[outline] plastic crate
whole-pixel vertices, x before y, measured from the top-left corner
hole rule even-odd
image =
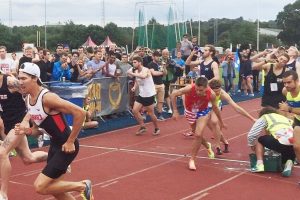
[[[268,172],[281,172],[283,169],[282,163],[281,154],[276,154],[272,155],[264,155],[264,161],[263,159],[265,171]],[[256,154],[252,153],[250,155],[249,153],[250,161],[250,167],[253,168],[256,166],[257,158],[256,159]]]

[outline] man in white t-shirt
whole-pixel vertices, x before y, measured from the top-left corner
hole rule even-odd
[[[156,92],[154,82],[151,73],[149,69],[143,66],[143,61],[141,57],[137,56],[133,57],[133,68],[130,68],[127,72],[127,74],[131,77],[135,77],[135,84],[132,90],[134,92],[138,86],[139,90],[139,94],[137,98],[134,103],[133,109],[132,111],[134,115],[140,126],[140,128],[137,132],[136,135],[140,135],[145,132],[146,132],[146,129],[145,124],[142,117],[140,113],[141,108],[143,107],[146,109],[147,113],[150,117],[154,125],[154,130],[153,135],[159,135],[160,130],[158,127],[158,121],[156,115],[154,114],[154,110],[155,98]]]
[[[101,60],[102,56],[102,52],[100,50],[96,50],[98,51],[94,52],[94,56],[92,60],[87,63],[88,72],[89,70],[93,76],[92,78],[102,78],[103,76],[103,69],[105,65],[105,62]]]
[[[15,63],[12,59],[7,57],[7,50],[5,46],[0,46],[0,68],[3,72],[7,74],[16,73],[16,67]]]
[[[106,63],[105,62],[105,67],[106,77],[118,78],[121,74],[122,73],[120,69],[119,69],[115,63],[116,59],[116,56],[114,52],[109,52],[108,59]]]

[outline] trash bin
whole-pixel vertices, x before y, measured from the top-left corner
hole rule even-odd
[[[50,89],[53,93],[55,93],[62,98],[82,108],[83,106],[83,102],[85,97],[88,93],[88,89],[87,86],[83,85],[80,83],[65,82],[61,82],[59,83],[51,84]],[[66,120],[69,126],[72,126],[73,124],[73,116],[68,114],[65,115],[66,119]]]

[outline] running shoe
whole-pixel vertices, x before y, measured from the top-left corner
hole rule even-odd
[[[92,184],[90,180],[84,180],[86,181],[82,181],[84,182],[86,186],[84,191],[82,191],[81,196],[83,200],[94,200],[94,198],[92,192]]]
[[[8,197],[3,197],[0,193],[0,200],[8,200]]]
[[[144,133],[145,131],[146,133],[146,127],[143,126],[139,128],[139,129],[136,133],[136,135],[140,135]]]
[[[192,132],[185,132],[182,134],[186,137],[190,137],[194,135],[195,134],[191,131]]]
[[[222,155],[222,151],[220,147],[217,147],[216,150],[216,154],[218,155]]]
[[[153,133],[154,137],[155,136],[160,134],[160,129],[159,128],[155,128],[154,132]]]
[[[264,172],[264,164],[255,164],[257,165],[253,168],[251,168],[251,172],[255,173]]]
[[[208,157],[211,159],[214,159],[215,157],[214,150],[213,152],[211,143],[207,142],[208,146],[207,153],[208,153]]]
[[[224,151],[222,152],[226,153],[229,153],[229,144],[224,144]]]
[[[293,162],[292,160],[287,160],[285,164],[284,170],[282,172],[282,176],[287,177],[289,177],[290,176],[292,172]]]
[[[172,109],[169,109],[167,113],[170,114],[172,114],[172,112],[173,114]]]
[[[71,165],[69,165],[68,164],[67,173],[71,173],[72,172]]]
[[[159,121],[164,121],[165,119],[161,113],[157,118]]]
[[[9,154],[10,157],[14,157],[17,156],[17,153],[15,149],[13,149]],[[0,200],[1,200],[1,199],[0,198]]]
[[[144,121],[145,119],[146,121],[147,117],[146,113],[142,113],[141,115]]]
[[[189,169],[195,171],[196,170],[196,166],[194,160],[190,159],[188,165]]]

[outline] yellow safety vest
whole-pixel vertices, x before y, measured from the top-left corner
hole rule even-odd
[[[291,127],[292,125],[292,121],[291,121],[287,118],[283,116],[276,113],[269,113],[271,114],[267,114],[263,115],[268,124],[267,128],[266,129],[275,139],[276,137],[276,132],[282,129],[287,129]]]

